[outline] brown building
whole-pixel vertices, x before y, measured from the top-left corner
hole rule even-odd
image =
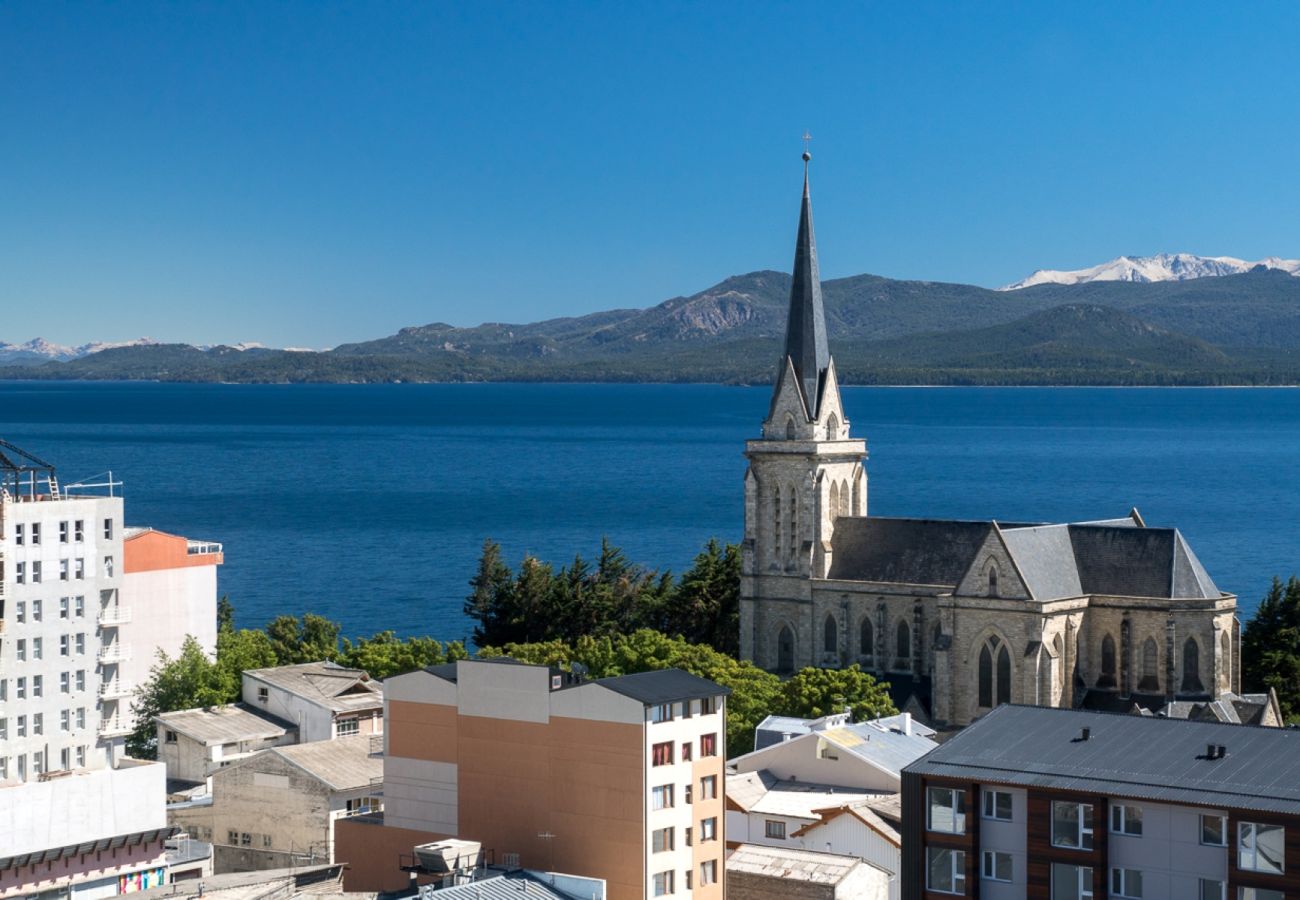
[[[345,883],[349,891],[405,889],[410,877],[401,864],[416,845],[450,837],[479,841],[496,864],[604,878],[610,900],[630,900],[666,896],[721,900],[724,890],[725,687],[675,669],[590,681],[557,669],[512,662],[467,660],[393,677],[385,681],[384,813],[337,823],[335,857],[350,864]]]
[[[963,897],[1069,900],[1120,898],[1148,900],[1300,900],[1300,732],[1283,729],[1104,713],[1002,705],[903,771],[903,899]]]

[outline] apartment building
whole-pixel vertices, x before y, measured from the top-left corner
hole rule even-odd
[[[347,736],[378,734],[383,731],[384,694],[382,684],[371,678],[364,670],[347,668],[332,662],[322,661],[247,671],[243,673],[241,700],[248,708],[272,716],[298,729],[300,742],[312,742]]]
[[[1293,900],[1300,897],[1300,732],[1286,729],[1058,709],[1001,705],[903,772],[903,898],[913,900],[958,896],[1005,900],[1011,898],[1185,900]]]
[[[477,841],[501,864],[605,879],[611,900],[630,900],[669,896],[715,900],[724,896],[725,687],[674,669],[596,680],[558,669],[503,660],[465,660],[389,678],[385,682],[384,812],[381,817],[360,817],[337,824],[336,858],[348,861],[347,890],[393,890],[405,887],[411,867],[401,868],[415,845],[452,837]]]

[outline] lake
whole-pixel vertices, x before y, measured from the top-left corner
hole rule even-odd
[[[579,553],[594,558],[605,535],[644,565],[681,572],[710,535],[737,541],[742,527],[743,441],[757,435],[770,389],[697,385],[212,385],[0,382],[0,436],[49,460],[67,484],[110,470],[125,486],[127,521],[226,545],[219,587],[232,598],[240,625],[259,626],[279,613],[317,612],[342,622],[347,636],[386,629],[453,640],[470,630],[460,610],[484,538],[498,540],[513,563],[527,552],[559,564]],[[855,435],[868,439],[871,514],[1037,521],[1074,521],[1121,516],[1137,505],[1149,524],[1179,526],[1221,589],[1239,593],[1244,619],[1275,576],[1300,570],[1300,391],[1290,389],[846,388],[844,402]]]

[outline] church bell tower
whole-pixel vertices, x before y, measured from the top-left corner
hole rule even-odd
[[[866,443],[851,439],[827,338],[809,191],[809,153],[805,149],[803,194],[798,229],[785,344],[761,437],[746,442],[745,513],[741,587],[741,654],[766,669],[787,670],[811,664],[811,579],[825,578],[830,570],[835,521],[839,517],[867,515]],[[771,647],[759,635],[780,634]]]

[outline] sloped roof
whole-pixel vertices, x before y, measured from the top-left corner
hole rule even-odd
[[[573,895],[559,890],[542,880],[522,872],[513,872],[462,884],[441,888],[433,895],[440,900],[519,900],[524,897],[532,900],[574,900]]]
[[[347,791],[369,786],[381,780],[383,775],[383,758],[381,754],[370,754],[370,736],[365,735],[270,748],[248,759],[243,765],[255,765],[257,759],[266,754],[275,754],[311,775],[335,791]]]
[[[607,678],[596,679],[595,684],[649,705],[692,699],[698,699],[731,694],[730,689],[707,679],[696,676],[678,668],[670,668]]]
[[[726,858],[725,864],[728,875],[738,873],[814,884],[837,885],[859,866],[870,866],[863,859],[851,856],[752,844],[742,844]]]
[[[1083,592],[1070,535],[1070,525],[1050,525],[1022,528],[1002,529],[1002,538],[1032,597],[1037,600],[1058,599],[1082,596]]]
[[[990,522],[843,516],[837,519],[832,541],[833,557],[828,579],[953,586],[960,582],[992,527]]]
[[[906,767],[938,746],[936,742],[919,734],[906,735],[897,730],[880,728],[868,722],[842,726],[815,733],[816,737],[823,739],[846,751],[897,776]]]
[[[296,729],[293,725],[239,703],[210,708],[198,708],[164,713],[154,717],[154,721],[162,724],[167,728],[205,745],[211,745],[280,737]]]
[[[243,675],[256,679],[337,712],[374,708],[382,705],[382,685],[368,676],[363,670],[347,668],[328,661],[306,663],[245,671]]]

